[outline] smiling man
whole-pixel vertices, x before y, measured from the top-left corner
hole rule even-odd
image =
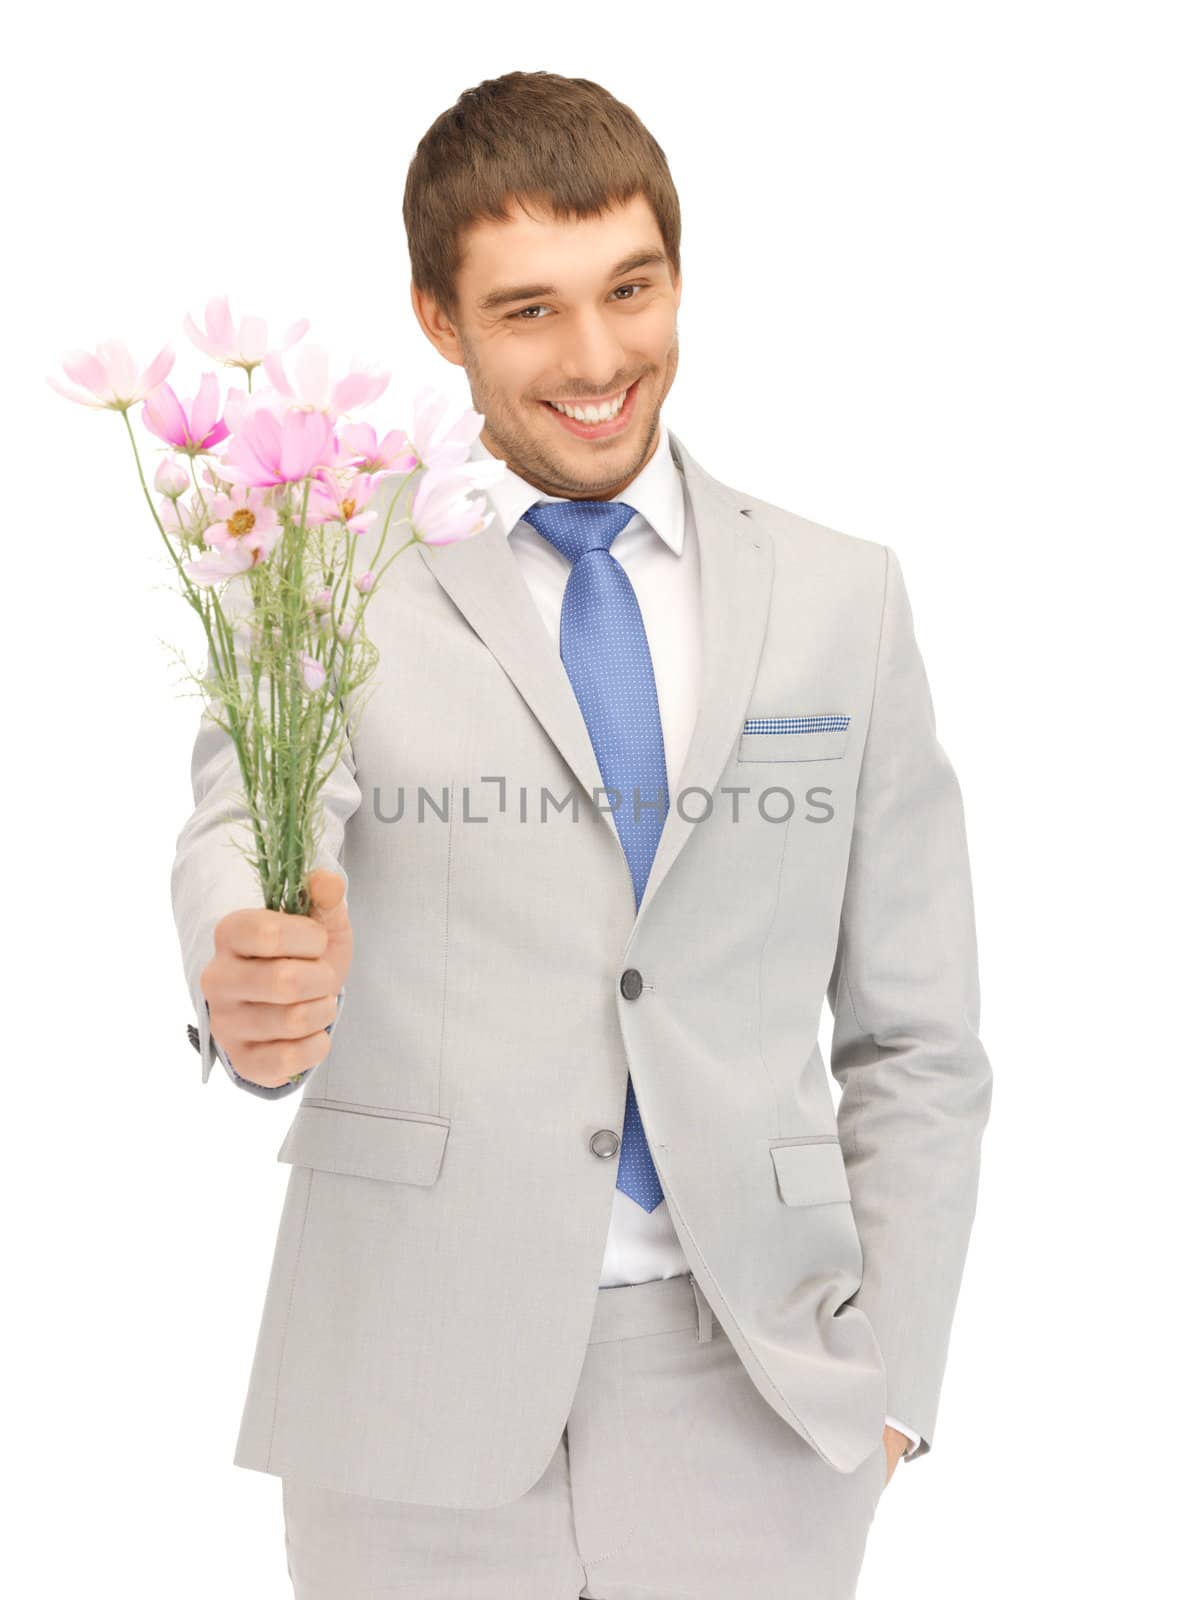
[[[354,903],[355,955],[330,1039],[314,1032],[303,1099],[279,1157],[293,1166],[235,1461],[282,1477],[289,1572],[299,1600],[358,1600],[384,1592],[450,1600],[518,1593],[526,1600],[725,1600],[802,1594],[809,1600],[853,1597],[870,1523],[897,1460],[929,1451],[976,1195],[992,1072],[981,1042],[972,898],[960,788],[940,743],[900,565],[890,547],[834,531],[717,480],[661,420],[679,364],[680,213],[664,153],[632,111],[591,81],[514,72],[471,89],[420,140],[404,192],[414,313],[437,351],[464,371],[483,426],[472,453],[506,463],[488,491],[495,520],[477,537],[400,563],[376,614],[381,679],[325,807]],[[176,914],[186,927],[222,839],[209,796],[197,789],[197,820],[176,869]],[[441,828],[385,825],[371,791],[393,792],[399,775],[464,800]],[[535,807],[538,791],[585,796],[574,818]],[[833,1011],[832,1092],[816,1033],[824,1000]],[[239,1077],[263,1095],[292,1092],[283,1070]],[[502,779],[514,793],[480,818],[480,798]]]

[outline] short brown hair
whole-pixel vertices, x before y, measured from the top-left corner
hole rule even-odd
[[[458,322],[457,281],[464,233],[479,219],[503,220],[514,204],[529,202],[562,219],[589,218],[642,193],[656,218],[673,274],[679,275],[681,226],[679,201],[664,152],[634,112],[596,82],[544,72],[513,72],[464,90],[455,105],[440,114],[421,139],[408,170],[402,207],[414,287],[431,295],[451,321]]]

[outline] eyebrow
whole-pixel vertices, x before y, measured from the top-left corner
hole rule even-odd
[[[554,286],[546,284],[531,284],[527,285],[502,287],[492,291],[477,301],[477,310],[487,312],[516,301],[556,296],[559,292]],[[610,280],[642,267],[667,264],[667,259],[663,251],[656,249],[644,249],[633,252],[616,263],[609,274]]]

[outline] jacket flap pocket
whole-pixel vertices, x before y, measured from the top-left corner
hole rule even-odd
[[[780,1196],[788,1205],[806,1205],[850,1201],[851,1197],[840,1142],[835,1138],[816,1141],[810,1140],[775,1145],[771,1147]]]
[[[820,761],[840,758],[844,755],[849,737],[848,719],[844,727],[815,727],[807,730],[767,732],[744,729],[739,740],[738,761]]]
[[[450,1121],[421,1113],[398,1112],[374,1107],[363,1107],[313,1098],[302,1102],[278,1152],[277,1160],[329,1172],[428,1186],[439,1177]]]

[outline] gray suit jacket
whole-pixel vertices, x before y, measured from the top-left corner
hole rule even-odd
[[[929,1449],[974,1209],[992,1071],[981,1043],[974,916],[960,787],[940,742],[901,570],[891,548],[822,527],[713,479],[667,431],[693,507],[701,560],[703,687],[697,724],[639,910],[588,732],[569,680],[498,523],[459,545],[406,551],[390,569],[369,613],[380,666],[345,759],[326,788],[323,863],[344,870],[357,945],[329,1055],[307,1078],[279,1157],[290,1169],[234,1463],[362,1495],[472,1509],[510,1502],[536,1483],[562,1434],[587,1346],[618,1166],[603,1130],[621,1131],[629,1072],[671,1216],[698,1282],[764,1400],[837,1471],[853,1471],[878,1444],[886,1411],[910,1419]],[[207,1081],[215,1057],[199,980],[221,915],[262,901],[250,867],[228,842],[237,762],[223,733],[204,722],[193,755],[195,810],[179,836],[171,890]],[[826,995],[834,1013],[830,1068],[842,1091],[836,1107],[816,1034]]]

